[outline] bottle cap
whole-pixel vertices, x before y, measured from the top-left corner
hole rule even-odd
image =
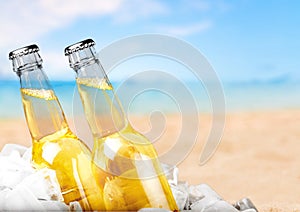
[[[73,53],[95,45],[95,42],[91,39],[88,39],[84,40],[69,46],[65,48],[64,52],[65,54],[65,56],[67,56]]]
[[[15,50],[10,52],[9,55],[9,59],[11,60],[17,57],[19,57],[33,53],[34,53],[39,51],[39,47],[35,44],[31,44],[33,45],[26,46]]]

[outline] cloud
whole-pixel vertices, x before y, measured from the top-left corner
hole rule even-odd
[[[156,29],[160,32],[162,32],[175,36],[189,36],[195,34],[201,33],[211,28],[213,24],[212,23],[211,21],[202,21],[204,22],[189,24],[191,25],[177,26],[161,26]]]
[[[1,7],[0,20],[1,32],[0,47],[4,47],[13,44],[18,45],[29,41],[58,28],[66,26],[81,17],[97,17],[107,15],[111,15],[113,20],[117,23],[130,22],[138,19],[142,17],[148,17],[155,14],[160,14],[167,11],[166,7],[161,3],[157,1],[151,0],[87,0],[84,1],[80,0],[29,0],[27,1],[11,0],[2,2]]]
[[[138,20],[142,18],[147,18],[156,15],[163,14],[167,14],[169,11],[168,7],[164,4],[162,2],[164,1],[146,0],[126,0],[123,5],[117,13],[115,13],[113,19],[116,24],[132,22]]]
[[[50,32],[59,28],[67,26],[74,21],[81,17],[95,17],[112,14],[118,11],[122,6],[123,0],[84,0],[86,1],[78,0],[28,0],[21,1],[17,0],[3,1],[1,5],[0,22],[1,29],[0,50],[0,78],[9,78],[13,77],[10,61],[8,61],[8,52],[12,50],[20,47],[25,44],[29,44]],[[62,67],[66,67],[65,64],[60,64],[54,59],[60,57],[62,52],[56,54],[52,52],[43,52],[42,57],[49,56],[46,61],[50,61],[50,66],[54,67],[54,70],[61,70]],[[58,76],[62,76],[58,72]]]
[[[53,31],[68,26],[83,17],[93,17],[97,18],[103,16],[108,16],[114,24],[120,24],[129,23],[137,21],[142,22],[140,19],[155,18],[159,15],[172,16],[171,5],[163,1],[151,0],[88,0],[84,1],[80,0],[27,0],[22,1],[16,0],[9,1],[4,1],[1,6],[0,21],[1,30],[0,49],[0,78],[12,77],[11,69],[11,65],[7,58],[8,52],[14,49],[30,43],[35,40],[42,40],[44,36]],[[187,36],[200,33],[209,29],[212,25],[212,21],[205,21],[186,25],[164,26],[162,25],[151,29],[160,33],[164,33],[176,36]],[[49,52],[43,51],[42,56],[45,60],[45,67],[51,69],[49,76],[55,79],[64,78],[64,79],[74,77],[66,72],[61,72],[61,70],[65,70],[67,66],[67,62],[60,50]],[[203,10],[208,10],[211,6],[204,0],[197,4],[197,8]]]
[[[11,65],[7,58],[8,52],[31,42],[42,38],[49,33],[60,28],[66,27],[77,20],[83,17],[94,17],[109,16],[117,24],[134,21],[140,18],[146,18],[152,15],[162,13],[166,11],[166,7],[158,1],[150,0],[84,0],[86,1],[78,0],[27,0],[21,1],[17,0],[3,1],[1,5],[0,22],[1,29],[0,50],[0,79],[6,76],[11,77]],[[61,52],[43,52],[43,57],[54,70],[60,70],[66,66],[66,64],[59,64],[57,59],[61,59]],[[55,76],[63,76],[60,72]]]
[[[122,4],[122,0],[112,0],[108,1],[104,0],[88,0],[84,1],[80,0],[69,0],[65,1],[55,0],[37,0],[25,1],[11,0],[2,2],[1,6],[2,8],[0,15],[1,34],[0,47],[10,46],[12,44],[18,45],[20,44],[36,38],[50,31],[67,25],[80,16],[98,16],[113,13],[119,9]]]

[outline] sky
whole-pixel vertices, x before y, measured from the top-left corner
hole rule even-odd
[[[8,59],[8,53],[13,50],[36,42],[40,48],[40,53],[44,61],[44,68],[51,80],[74,80],[74,75],[68,67],[68,63],[63,51],[66,46],[87,38],[92,38],[97,42],[96,49],[98,51],[116,41],[128,37],[148,33],[167,35],[183,40],[199,50],[208,60],[222,81],[236,81],[240,82],[251,81],[288,80],[295,81],[300,80],[300,60],[299,56],[300,44],[300,1],[296,0],[210,0],[83,0],[13,0],[7,1],[1,0],[0,18],[1,35],[0,44],[0,80],[11,79],[17,79],[12,70],[11,63]],[[126,67],[127,72],[122,75],[130,74],[130,67]]]

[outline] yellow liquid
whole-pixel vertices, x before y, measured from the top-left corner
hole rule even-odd
[[[99,180],[99,185],[103,187],[103,195],[105,206],[107,210],[137,210],[148,207],[169,209],[176,212],[178,209],[167,180],[161,169],[160,164],[157,158],[157,154],[151,142],[142,135],[137,132],[127,123],[119,122],[122,118],[122,113],[118,105],[113,103],[113,94],[111,85],[102,80],[98,81],[94,79],[77,79],[77,83],[79,91],[88,119],[91,128],[94,133],[95,141],[93,152],[93,159],[95,164],[106,172],[106,178]],[[124,125],[122,129],[116,132],[108,130],[101,132],[101,134],[106,133],[105,137],[100,137],[97,133],[97,124],[104,126],[116,125],[118,127],[108,127],[115,130]],[[110,114],[110,121],[106,120],[108,125],[103,125],[102,114]],[[103,111],[95,111],[99,103]],[[92,101],[96,105],[89,105]]]
[[[61,188],[65,203],[68,204],[73,201],[77,201],[80,203],[83,210],[104,210],[104,205],[102,195],[102,190],[98,185],[93,175],[93,172],[96,168],[91,159],[91,155],[90,151],[85,144],[80,141],[69,129],[67,124],[64,119],[63,114],[59,114],[60,106],[54,93],[52,90],[43,90],[21,89],[22,99],[28,125],[33,137],[33,144],[32,155],[33,165],[37,168],[47,167],[56,171],[56,175]],[[47,135],[43,137],[42,135]]]

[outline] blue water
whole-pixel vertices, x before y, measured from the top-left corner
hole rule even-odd
[[[189,112],[193,113],[196,109],[199,112],[212,112],[211,101],[203,85],[195,82],[187,82],[180,85],[173,82],[127,82],[123,84],[119,82],[114,82],[113,85],[124,106],[125,111],[129,113],[140,114],[150,113],[156,111],[163,113],[174,113]],[[266,110],[289,109],[300,109],[300,83],[284,81],[282,82],[259,82],[237,83],[223,83],[224,92],[227,112],[240,111]],[[0,118],[14,118],[23,117],[23,111],[19,89],[19,83],[16,79],[15,81],[0,81]],[[51,83],[56,93],[67,116],[71,116],[75,113],[82,113],[80,102],[74,81],[67,82],[55,81]]]

